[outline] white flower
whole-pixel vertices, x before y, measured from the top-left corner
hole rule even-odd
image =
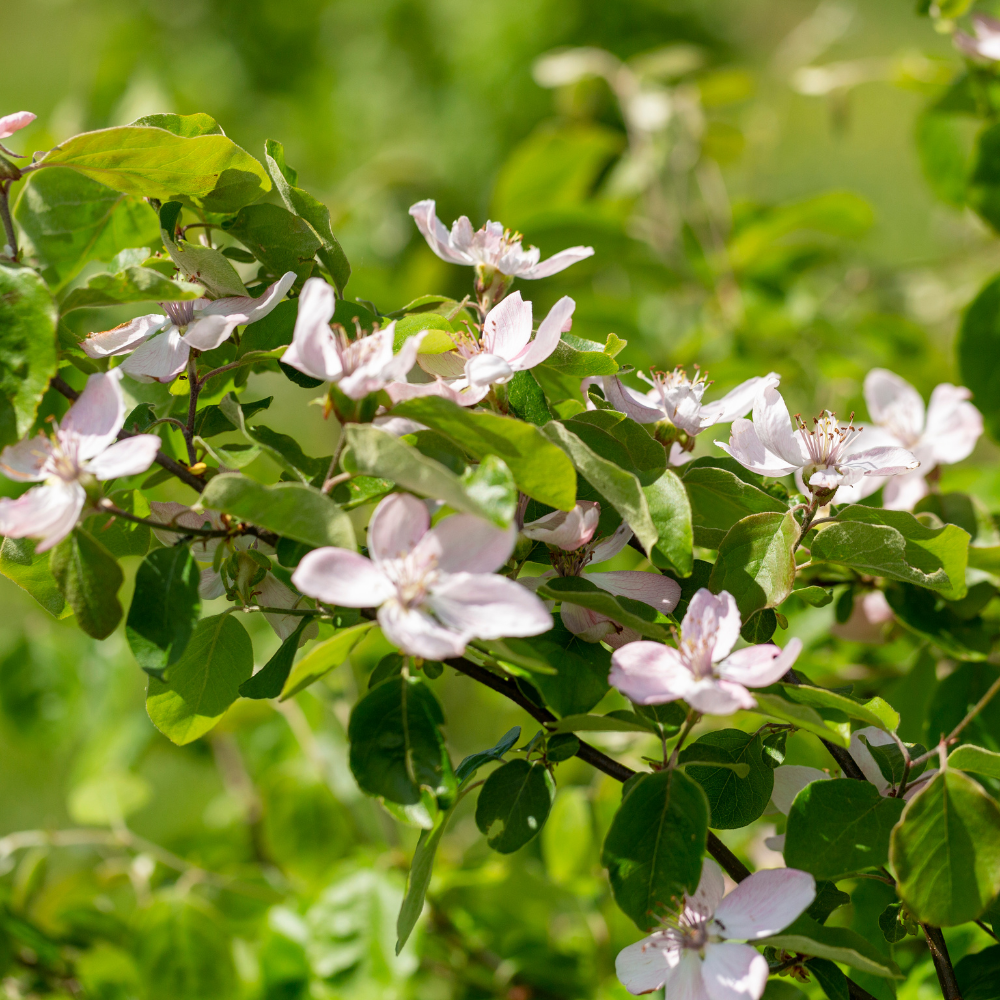
[[[91,374],[84,390],[70,408],[60,423],[54,423],[51,438],[41,434],[5,448],[0,455],[0,471],[14,481],[43,483],[16,499],[0,498],[0,535],[40,540],[35,552],[41,553],[53,547],[70,534],[76,524],[87,498],[87,486],[99,480],[107,480],[141,473],[150,467],[161,444],[159,437],[151,434],[137,435],[115,442],[125,420],[125,405],[120,385],[121,373],[115,372]]]
[[[664,987],[667,1000],[760,1000],[770,972],[766,959],[752,945],[735,943],[733,939],[754,941],[779,933],[804,912],[816,897],[815,880],[810,873],[788,868],[761,870],[747,877],[726,896],[722,871],[712,859],[704,859],[701,878],[694,896],[685,896],[681,913],[665,922],[667,926],[618,953],[615,968],[619,979],[632,995],[645,994]]]
[[[400,382],[386,388],[394,403],[419,396],[440,395],[462,405],[475,405],[488,394],[490,385],[507,383],[517,371],[527,370],[545,361],[558,346],[561,332],[569,329],[575,305],[573,298],[562,297],[552,308],[539,325],[536,335],[532,340],[532,303],[523,301],[519,292],[514,292],[490,310],[485,319],[481,337],[477,339],[470,334],[453,334],[456,350],[436,355],[423,355],[419,360],[422,368],[438,378],[434,382],[421,384]]]
[[[699,712],[728,716],[741,709],[753,709],[757,704],[747,687],[765,687],[777,681],[793,664],[802,648],[801,640],[793,637],[784,649],[772,644],[751,645],[734,652],[730,652],[740,634],[741,619],[734,597],[725,591],[715,595],[701,587],[692,598],[682,623],[677,649],[651,641],[635,642],[613,653],[609,682],[635,703],[647,705],[683,700]]]
[[[504,530],[471,515],[458,514],[447,517],[431,529],[427,505],[410,495],[393,494],[378,504],[368,528],[369,559],[353,551],[333,547],[317,548],[303,557],[291,580],[301,592],[326,603],[347,607],[378,607],[378,621],[388,639],[407,654],[430,659],[461,656],[469,640],[536,635],[551,628],[552,618],[540,600],[513,581],[493,573],[509,559],[517,533],[515,528]]]
[[[300,298],[292,342],[281,361],[312,377],[337,383],[340,390],[351,399],[359,400],[384,388],[388,383],[404,378],[416,361],[418,348],[427,331],[407,338],[399,353],[394,355],[395,322],[369,335],[360,335],[352,341],[342,327],[331,328],[330,321],[334,314],[336,302],[334,288],[318,277],[306,280]]]
[[[939,384],[933,391],[926,412],[921,396],[909,383],[891,371],[877,368],[869,372],[864,381],[864,393],[869,412],[875,425],[888,435],[890,441],[911,451],[921,464],[918,470],[889,480],[885,485],[883,505],[889,509],[910,510],[929,491],[924,477],[937,465],[955,463],[969,456],[983,431],[983,418],[977,408],[968,401],[972,393],[967,388],[946,383]]]
[[[4,139],[10,137],[17,131],[25,127],[35,120],[37,116],[33,113],[25,111],[21,111],[0,117],[0,139]]]
[[[540,251],[534,247],[523,250],[520,235],[504,229],[500,223],[488,221],[484,227],[474,232],[468,218],[463,216],[454,222],[450,233],[436,216],[434,200],[425,200],[412,205],[409,211],[433,252],[440,258],[448,262],[497,271],[506,276],[530,279],[544,278],[559,272],[577,262],[593,255],[593,247],[576,246],[562,251],[539,264]]]
[[[893,784],[884,777],[871,751],[861,741],[861,737],[865,738],[870,745],[877,747],[895,745],[895,741],[890,734],[876,727],[871,726],[854,731],[851,735],[849,753],[867,780],[875,786],[883,797],[887,797],[893,789]],[[934,768],[928,768],[912,781],[908,781],[903,797],[907,801],[922,790],[939,771]]]
[[[835,415],[827,411],[814,421],[814,429],[809,431],[800,417],[798,429],[794,429],[787,408],[779,392],[772,386],[766,386],[753,403],[753,422],[740,418],[733,422],[729,445],[716,441],[717,445],[750,470],[764,476],[779,477],[801,470],[804,482],[812,491],[825,494],[859,483],[863,477],[885,477],[898,475],[916,469],[921,463],[912,453],[898,446],[877,444],[878,438],[864,428],[839,424]],[[867,433],[874,446],[866,449],[860,446],[858,438]],[[867,492],[872,492],[879,487],[877,482]]]
[[[765,376],[748,379],[714,402],[702,404],[703,396],[710,383],[700,371],[691,380],[683,369],[677,368],[670,372],[653,372],[652,379],[639,372],[638,377],[648,382],[652,388],[644,395],[624,385],[614,376],[585,379],[582,387],[585,394],[587,383],[595,382],[601,385],[606,400],[617,410],[639,423],[652,424],[667,420],[691,439],[703,430],[718,423],[730,422],[750,410],[758,393],[765,387],[776,387],[780,382],[780,376],[773,372]],[[670,459],[672,464],[679,465],[690,459],[693,439],[686,448],[678,441],[671,445]]]
[[[590,542],[598,525],[600,514],[600,504],[592,501],[582,501],[577,503],[571,511],[556,510],[524,525],[520,531],[529,539],[558,547],[566,551],[575,551]]]
[[[1000,21],[983,13],[975,13],[972,18],[975,38],[962,31],[955,31],[953,38],[954,44],[962,53],[970,57],[990,61],[1000,60]]]
[[[201,351],[212,350],[227,340],[237,326],[255,322],[267,315],[275,308],[296,279],[295,272],[288,271],[259,297],[236,296],[212,300],[204,299],[160,303],[166,314],[151,314],[139,317],[110,330],[91,334],[79,345],[89,357],[96,359],[112,356],[131,355],[119,368],[139,382],[170,382],[186,367],[191,348]]]

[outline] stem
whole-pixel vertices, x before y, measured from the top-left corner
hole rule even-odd
[[[1000,689],[1000,678],[999,676],[983,696],[963,719],[941,743],[948,746],[957,741],[958,736],[964,729],[982,710]],[[925,762],[939,752],[940,747],[936,747],[912,761],[913,767]]]
[[[793,553],[797,550],[802,543],[813,522],[817,510],[819,506],[819,497],[815,494],[811,494],[809,502],[804,512],[799,536],[793,547]]]
[[[222,529],[212,529],[181,527],[134,515],[117,507],[109,498],[102,498],[97,505],[102,511],[110,513],[114,517],[123,519],[133,523],[146,525],[158,530],[164,530],[183,535],[195,535],[201,537],[225,537],[235,534],[241,534],[245,532]]]
[[[198,392],[209,379],[233,369],[241,367],[251,362],[242,359],[212,370],[205,374],[198,382]]]
[[[920,924],[925,935],[942,991],[944,1000],[962,1000],[961,994],[943,935],[940,928],[925,924]]]
[[[309,616],[325,616],[330,617],[328,613],[322,610],[312,609],[307,609],[285,608],[265,606],[246,606],[238,609],[245,613],[262,612],[260,613],[302,617]]]
[[[904,743],[898,736],[894,730],[890,734],[895,742],[903,757],[904,763],[904,768],[899,787],[895,790],[895,796],[901,798],[903,797],[909,777],[912,764],[909,750]]]
[[[336,486],[338,482],[344,481],[343,477],[335,475],[337,469],[346,443],[346,436],[343,425],[328,469],[322,488],[322,492],[327,494]],[[346,477],[350,478],[349,473]]]
[[[197,352],[193,350],[189,353],[188,366],[189,402],[187,423],[183,433],[187,448],[189,460],[189,465],[194,465],[197,460],[197,456],[193,440],[198,398],[201,386],[197,378]]]
[[[0,218],[2,218],[7,243],[11,248],[11,258],[17,260],[19,251],[16,233],[9,209],[9,192],[12,181],[8,181],[0,184]]]
[[[669,768],[673,767],[676,763],[679,752],[685,740],[702,715],[693,709],[690,709],[677,742],[674,747],[669,761],[666,766]]]
[[[1000,938],[981,920],[977,920],[973,922],[975,922],[981,929],[995,940],[1000,942]]]

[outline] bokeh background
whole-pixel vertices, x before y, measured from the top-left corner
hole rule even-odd
[[[471,290],[469,270],[444,264],[429,251],[406,212],[416,199],[435,197],[441,218],[498,219],[549,254],[576,242],[595,246],[595,257],[554,278],[520,287],[542,310],[566,293],[578,300],[574,333],[603,342],[610,331],[629,341],[619,360],[641,368],[700,364],[719,389],[776,369],[793,410],[865,414],[860,382],[874,364],[894,368],[926,394],[940,381],[958,380],[952,345],[962,310],[1000,263],[997,240],[920,159],[925,112],[963,68],[956,52],[909,0],[629,0],[365,0],[37,0],[3,6],[2,111],[34,110],[20,147],[42,150],[73,134],[162,111],[211,113],[234,140],[259,157],[266,137],[281,140],[303,186],[327,203],[354,271],[346,293],[390,311],[429,291],[460,298]],[[193,1000],[332,998],[621,998],[613,955],[639,935],[611,903],[597,855],[621,789],[575,760],[559,766],[560,797],[541,837],[510,858],[489,853],[465,807],[445,839],[424,919],[412,942],[395,957],[395,918],[417,832],[359,794],[346,768],[346,716],[383,650],[366,642],[347,664],[286,705],[239,702],[209,736],[177,749],[145,717],[143,677],[120,634],[100,644],[48,616],[11,582],[0,578],[0,995]],[[945,671],[898,627],[877,647],[832,640],[833,609],[792,609],[790,630],[808,643],[802,669],[816,680],[884,693],[912,722],[914,740]],[[454,761],[530,720],[461,677],[438,679]],[[245,398],[276,394],[268,425],[300,436],[311,454],[329,454],[332,431],[303,391],[277,375],[252,376]],[[895,949],[905,983],[858,977],[881,1000],[937,996],[927,952],[905,943]],[[943,483],[1000,506],[997,447],[984,440],[968,462],[944,470]],[[885,890],[870,881],[833,917],[888,949],[876,925]],[[773,827],[767,818],[725,839],[756,867],[781,863],[762,843]],[[639,737],[623,736],[599,742],[634,765],[648,749]],[[829,764],[805,736],[792,739],[787,763]],[[816,987],[783,980],[770,983],[766,1000],[791,1000]],[[965,929],[950,934],[953,958],[984,942]],[[267,627],[252,633],[259,663],[277,646]]]

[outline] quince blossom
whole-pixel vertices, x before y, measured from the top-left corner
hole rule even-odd
[[[52,437],[41,434],[4,448],[0,456],[0,468],[7,477],[15,481],[43,483],[16,499],[0,498],[0,535],[16,538],[36,538],[39,542],[35,551],[40,554],[55,546],[72,532],[86,503],[88,489],[97,482],[142,473],[150,467],[161,444],[160,437],[150,434],[142,434],[115,441],[125,421],[125,404],[120,384],[121,372],[114,371],[89,375],[86,387],[59,423],[53,422]]]
[[[227,340],[237,326],[255,322],[267,315],[276,307],[296,279],[295,272],[288,271],[259,297],[235,296],[212,300],[204,299],[159,303],[166,314],[150,314],[138,317],[110,330],[91,334],[79,345],[89,357],[96,359],[112,356],[131,355],[119,368],[139,382],[170,382],[185,369],[192,348],[201,351],[213,350]]]
[[[393,494],[378,504],[368,528],[368,558],[349,550],[333,547],[318,548],[304,556],[291,579],[301,592],[326,603],[348,607],[378,607],[378,621],[387,639],[409,655],[431,659],[461,656],[469,640],[532,636],[552,628],[552,619],[541,600],[513,581],[494,574],[512,553],[517,529],[500,529],[474,516],[462,514],[448,516],[431,529],[427,505],[408,494]]]
[[[0,139],[4,139],[10,137],[17,131],[25,127],[35,120],[37,116],[33,113],[25,111],[21,111],[0,117]]]
[[[600,504],[593,501],[582,501],[577,503],[571,511],[556,510],[524,525],[521,529],[521,533],[532,540],[555,546],[566,551],[572,551],[580,548],[590,542],[598,526],[600,515]]]
[[[845,623],[835,622],[830,626],[830,633],[841,640],[873,644],[884,643],[885,625],[894,620],[894,614],[882,590],[871,590],[854,598],[851,613]]]
[[[920,394],[906,381],[891,371],[877,368],[870,371],[864,381],[865,399],[874,424],[887,434],[891,442],[911,451],[921,464],[919,469],[886,481],[883,504],[887,509],[911,510],[928,492],[925,476],[937,465],[955,463],[968,457],[983,431],[983,417],[969,400],[971,393],[967,388],[946,383],[939,384],[933,391],[926,411]]]
[[[536,247],[522,248],[521,236],[504,229],[501,223],[489,221],[479,230],[474,232],[468,217],[462,216],[454,222],[450,233],[436,215],[435,200],[423,200],[410,207],[409,212],[433,252],[445,262],[474,266],[481,270],[496,271],[511,278],[538,279],[553,275],[594,254],[593,247],[576,246],[559,252],[543,262],[539,262],[540,252]]]
[[[760,1000],[767,983],[770,968],[764,956],[750,945],[737,943],[733,940],[756,941],[778,933],[800,916],[816,898],[815,880],[810,873],[788,868],[761,870],[747,877],[727,896],[722,871],[714,860],[705,858],[697,891],[685,899],[680,914],[666,919],[664,928],[622,950],[616,958],[616,975],[629,992],[637,996],[665,987],[667,1000]]]
[[[867,429],[839,423],[835,415],[827,411],[814,420],[814,430],[808,430],[804,421],[798,418],[798,428],[794,428],[783,398],[773,386],[767,385],[753,403],[753,421],[739,418],[732,423],[729,445],[716,441],[717,445],[748,469],[763,476],[778,477],[801,471],[803,483],[813,492],[832,500],[832,494],[840,488],[859,484],[864,477],[885,477],[899,475],[917,468],[921,463],[909,450],[890,444],[865,448],[859,447],[858,438]],[[879,484],[864,483],[872,493]]]
[[[613,653],[609,682],[635,703],[646,705],[685,700],[695,711],[727,716],[741,709],[753,709],[757,704],[747,687],[765,687],[777,681],[794,663],[803,645],[798,638],[792,638],[784,649],[772,644],[755,644],[731,653],[740,633],[741,619],[734,597],[725,590],[715,596],[703,587],[693,596],[683,619],[676,649],[656,642],[642,641],[633,643]]]
[[[955,31],[953,38],[954,45],[965,55],[974,58],[989,61],[1000,61],[1000,21],[983,13],[975,13],[972,17],[975,38],[962,31]]]
[[[481,337],[477,340],[470,334],[454,334],[455,350],[436,355],[424,355],[419,358],[420,367],[437,378],[434,382],[421,384],[401,382],[388,386],[387,390],[394,403],[421,396],[439,395],[465,406],[475,405],[487,396],[491,384],[507,383],[517,371],[527,370],[545,361],[558,346],[561,332],[569,329],[575,305],[574,299],[563,296],[549,311],[532,340],[532,303],[523,301],[519,292],[515,292],[490,310],[485,319]]]
[[[351,399],[358,400],[382,389],[389,383],[404,378],[416,361],[418,348],[427,331],[408,338],[398,354],[393,355],[395,322],[388,324],[385,328],[352,340],[341,327],[331,328],[330,321],[334,314],[336,302],[334,288],[320,278],[309,278],[303,287],[291,344],[282,358],[283,362],[312,377],[338,383],[339,390]]]

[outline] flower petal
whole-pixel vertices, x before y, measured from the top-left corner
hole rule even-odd
[[[576,246],[561,251],[544,261],[536,264],[528,269],[517,272],[517,276],[526,279],[537,279],[547,277],[559,272],[571,266],[575,263],[594,255],[594,248],[586,246]]]
[[[15,444],[5,447],[0,454],[0,469],[7,478],[18,482],[41,481],[49,474],[42,470],[51,453],[51,440],[42,433],[30,438],[25,438]]]
[[[756,701],[746,688],[735,682],[710,678],[704,678],[693,683],[684,700],[693,708],[702,713],[722,716],[732,714],[740,710],[751,710],[756,707]]]
[[[406,338],[398,353],[385,364],[380,373],[383,383],[405,378],[416,362],[420,346],[429,331],[424,330]],[[382,331],[392,344],[395,339],[395,321],[393,321]]]
[[[749,945],[726,942],[718,944],[707,944],[701,970],[704,984],[710,1000],[759,1000],[765,990],[769,973],[768,963],[762,954]]]
[[[555,303],[541,323],[534,338],[515,359],[514,367],[518,370],[530,369],[543,362],[551,355],[558,345],[561,333],[571,321],[576,303],[571,297],[564,296]]]
[[[116,442],[87,463],[87,471],[100,480],[105,480],[134,475],[145,471],[151,466],[162,443],[158,435],[148,434],[139,434]]]
[[[649,398],[624,385],[616,376],[606,376],[603,380],[603,388],[605,399],[618,411],[639,423],[647,424],[658,422],[665,419],[666,415],[661,407],[655,405],[651,406]]]
[[[516,529],[512,526],[506,529],[493,525],[473,515],[456,514],[444,518],[424,536],[420,549],[433,555],[440,571],[444,573],[493,573],[507,562],[513,550],[517,536]]]
[[[676,581],[657,572],[625,571],[615,571],[602,573],[586,573],[586,579],[615,596],[621,596],[640,601],[665,614],[669,614],[678,604],[682,590]]]
[[[778,457],[792,468],[807,464],[808,458],[799,439],[793,431],[792,424],[786,405],[781,395],[773,385],[766,385],[755,398],[753,405],[753,423],[759,440],[765,449]]]
[[[464,367],[464,374],[470,385],[477,386],[488,386],[494,383],[507,381],[513,374],[514,370],[508,362],[498,354],[488,353],[475,355],[467,360]]]
[[[294,609],[300,604],[301,598],[268,572],[257,586],[257,600],[260,606]],[[264,616],[268,623],[282,641],[291,636],[301,622],[301,617],[296,615],[265,614]],[[316,637],[318,633],[318,625],[313,621],[303,631],[300,642]]]
[[[310,278],[305,283],[298,300],[298,311],[293,333],[292,343],[281,358],[283,362],[312,377],[324,380],[336,380],[344,372],[339,350],[329,324],[334,314],[336,299],[334,289],[322,279]]]
[[[699,430],[715,424],[729,422],[744,415],[752,409],[756,396],[767,386],[775,388],[780,384],[780,376],[776,373],[772,372],[765,376],[754,377],[743,382],[726,394],[721,399],[702,406],[699,415]]]
[[[703,861],[700,881],[694,894],[685,898],[685,909],[703,918],[712,916],[725,894],[725,882],[721,867],[711,858],[705,857]]]
[[[916,504],[930,492],[922,468],[913,472],[892,477],[884,481],[883,504],[884,509],[912,511]],[[874,481],[878,483],[877,477],[866,477],[862,482],[866,483]],[[838,492],[837,503],[842,502]]]
[[[450,246],[449,232],[436,216],[436,201],[428,199],[416,203],[410,207],[409,214],[413,217],[418,229],[425,238],[432,251],[440,258],[448,262],[459,264],[470,264],[474,263],[468,255]]]
[[[125,417],[125,404],[120,384],[122,375],[117,369],[107,373],[96,373],[89,376],[85,388],[63,418],[56,433],[58,439],[71,439],[75,441],[77,458],[84,461],[98,455],[114,441],[123,425]]]
[[[305,554],[292,576],[292,583],[302,593],[328,604],[349,607],[377,607],[396,595],[396,587],[370,560],[355,552],[335,547],[323,547]]]
[[[25,111],[20,111],[0,117],[0,139],[8,138],[17,131],[25,127],[35,120],[37,116],[33,113]]]
[[[245,315],[208,315],[202,314],[189,325],[182,337],[188,345],[198,350],[205,351],[213,350],[227,340],[234,329],[245,321]]]
[[[734,598],[728,591],[715,595],[706,588],[700,588],[692,597],[682,623],[682,637],[693,642],[709,644],[711,662],[717,662],[729,654],[739,635],[741,627],[740,614]]]
[[[594,643],[607,640],[617,634],[617,630],[623,628],[606,616],[587,608],[567,602],[563,602],[560,607],[560,618],[566,629],[586,642]]]
[[[672,975],[681,958],[681,950],[670,936],[657,932],[621,950],[616,958],[616,973],[620,981],[630,993],[638,996],[661,988]],[[672,993],[671,1000],[676,995]]]
[[[76,482],[68,483],[61,482],[34,487],[16,499],[0,498],[0,535],[16,538],[34,538],[39,540],[35,550],[36,554],[43,553],[67,537],[75,527],[86,498],[85,489]]]
[[[443,577],[431,590],[428,603],[436,616],[448,627],[472,637],[483,639],[531,636],[550,630],[553,623],[551,615],[537,596],[515,582],[504,577],[489,574],[457,573]]]
[[[594,548],[589,563],[595,565],[610,560],[624,549],[632,537],[633,533],[629,525],[623,521],[611,535],[600,540]]]
[[[774,782],[771,799],[775,806],[782,814],[787,815],[796,796],[803,788],[814,781],[830,779],[830,775],[816,768],[800,765],[781,765],[775,769],[773,774]]]
[[[893,434],[898,444],[903,445],[914,442],[920,437],[924,427],[925,413],[924,403],[920,395],[912,385],[895,373],[883,368],[874,368],[868,372],[864,380],[864,396],[870,416],[875,423]]]
[[[851,613],[846,622],[834,622],[830,628],[831,634],[843,640],[872,644],[881,644],[885,639],[885,624],[894,620],[894,614],[882,591],[873,589],[854,599]]]
[[[134,319],[109,330],[90,334],[78,344],[85,354],[94,359],[130,353],[169,323],[167,317],[160,314],[148,314]]]
[[[520,292],[515,291],[490,310],[485,319],[481,341],[484,351],[510,361],[523,351],[530,340],[532,329],[532,302],[523,302]]]
[[[746,468],[761,475],[776,478],[786,475],[802,466],[788,464],[782,459],[768,450],[759,439],[754,423],[744,418],[737,418],[732,423],[729,444],[716,440],[715,444]]]
[[[948,384],[940,384],[932,391],[922,443],[929,445],[935,463],[950,464],[963,460],[971,453],[983,431],[983,419],[981,413],[968,399],[971,394],[968,389]]]
[[[693,678],[689,667],[676,649],[655,642],[640,641],[630,643],[613,653],[608,682],[636,704],[660,704],[687,698],[693,683]]]
[[[465,379],[456,380],[453,384],[440,379],[436,379],[431,383],[423,383],[391,382],[384,388],[394,404],[410,399],[431,396],[440,396],[462,406],[474,406],[489,394],[489,386],[470,386]]]
[[[119,367],[122,371],[138,381],[148,382],[152,381],[169,382],[186,367],[190,353],[190,347],[181,337],[177,328],[171,325],[162,333],[146,341]]]
[[[405,653],[428,659],[439,660],[462,655],[467,641],[471,636],[453,631],[443,626],[423,610],[405,608],[394,598],[382,605],[378,612],[378,620],[386,638]]]
[[[907,449],[889,446],[881,446],[851,454],[839,463],[838,469],[842,471],[849,469],[858,470],[868,475],[891,476],[914,470],[920,466],[919,460]]]
[[[427,532],[430,525],[430,515],[424,503],[409,494],[391,494],[379,503],[369,522],[367,538],[368,549],[375,562],[401,558],[410,553]]]
[[[242,317],[233,325],[251,324],[265,317],[276,307],[295,282],[297,276],[294,271],[287,271],[275,282],[270,285],[259,297],[245,296],[232,296],[213,300],[198,310],[201,315],[217,315],[231,318]]]
[[[816,890],[814,877],[810,874],[796,869],[781,868],[757,871],[742,881],[717,907],[711,929],[727,939],[755,940],[778,933],[795,920],[815,900]]]
[[[566,551],[572,551],[583,546],[591,540],[599,522],[600,512],[600,504],[593,501],[579,501],[570,512],[557,510],[523,526],[522,532],[527,538],[559,547]]]
[[[180,527],[220,529],[222,525],[220,514],[212,510],[196,511],[187,505],[173,501],[150,501],[150,519],[165,524],[176,525]],[[220,540],[216,538],[200,538],[191,543],[195,556],[205,561],[206,557],[210,559]],[[153,527],[153,533],[163,545],[174,545],[179,536],[176,532],[160,531]]]
[[[759,644],[746,647],[735,652],[718,664],[717,671],[721,678],[748,687],[765,687],[775,682],[786,673],[796,660],[802,648],[801,639],[791,638],[784,649],[772,644]]]
[[[861,741],[862,736],[873,746],[893,746],[895,742],[890,735],[877,727],[870,726],[854,731],[851,735],[848,751],[868,781],[877,787],[882,794],[892,785],[884,778],[874,757],[868,748]]]

